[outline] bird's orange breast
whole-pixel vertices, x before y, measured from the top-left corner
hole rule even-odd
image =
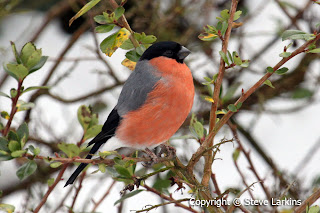
[[[117,137],[127,144],[131,146],[141,147],[157,145],[169,139],[180,127],[185,120],[193,105],[194,91],[193,79],[190,70],[185,64],[177,63],[176,60],[163,57],[158,57],[149,61],[155,68],[161,76],[161,78],[157,83],[152,91],[148,95],[146,101],[139,109],[130,112],[123,116],[123,118],[116,132]]]

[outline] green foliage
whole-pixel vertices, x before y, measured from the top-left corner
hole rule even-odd
[[[308,205],[306,208],[306,213],[320,213],[320,207],[317,205],[316,205],[309,207]]]
[[[7,212],[8,213],[13,213],[15,211],[15,207],[13,205],[1,203],[0,206],[0,210],[3,211]]]
[[[86,140],[96,136],[100,131],[101,133],[102,127],[102,125],[95,125],[93,126],[92,126],[89,128],[88,129],[85,133],[84,136],[84,140]]]
[[[73,144],[59,143],[58,146],[58,148],[62,151],[70,158],[74,157],[79,156],[80,152],[80,148],[77,145]]]
[[[228,89],[226,93],[221,100],[224,103],[230,100],[231,100],[231,99],[234,95],[236,91],[237,91],[241,84],[241,82],[236,82],[232,84]]]
[[[49,187],[52,186],[55,180],[54,178],[51,178],[47,180],[47,183]]]
[[[37,168],[37,164],[33,160],[29,160],[28,162],[23,165],[17,170],[16,174],[20,180],[23,180],[34,173],[35,172]]]
[[[284,68],[281,68],[275,71],[276,74],[281,75],[285,74],[289,69],[286,67],[282,67]]]
[[[309,98],[313,96],[314,92],[306,88],[297,88],[293,91],[292,96],[293,99],[298,99]]]
[[[238,149],[235,149],[232,155],[234,161],[237,161],[240,155],[241,150],[239,149],[241,148],[236,148]]]
[[[50,164],[50,167],[53,168],[57,168],[61,166],[63,164],[60,162],[54,162]]]
[[[206,135],[207,135],[207,131],[203,126],[203,124],[199,121],[197,119],[195,115],[196,114],[192,114],[192,116],[190,122],[189,128],[193,136],[199,140],[203,140]]]
[[[15,56],[16,62],[10,62],[4,65],[4,68],[7,73],[18,81],[21,82],[28,75],[39,69],[43,66],[47,59],[47,56],[42,56],[42,52],[41,49],[36,49],[35,45],[30,42],[26,43],[23,47],[20,54],[17,51],[14,43],[12,41],[11,45]]]
[[[298,30],[287,30],[283,32],[281,36],[282,40],[282,41],[287,40],[296,40],[300,39],[301,40],[305,40],[307,41],[312,39],[315,38],[315,35],[311,34]]]
[[[115,25],[100,25],[102,26],[97,26],[95,29],[96,32],[99,33],[106,33],[110,31],[114,28]]]
[[[110,57],[128,38],[129,40],[130,32],[125,28],[121,28],[119,31],[111,35],[106,38],[101,42],[100,47],[101,51]]]
[[[232,112],[237,112],[238,111],[237,107],[233,104],[229,104],[228,107],[228,109]]]
[[[267,85],[272,88],[275,88],[272,84],[270,80],[266,80],[263,84]]]
[[[73,21],[80,17],[88,11],[98,3],[102,0],[92,0],[89,2],[78,11],[76,15],[72,17],[69,21],[69,27],[73,22]]]

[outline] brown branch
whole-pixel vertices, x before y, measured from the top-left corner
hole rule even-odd
[[[250,153],[246,151],[245,150],[238,136],[237,129],[236,125],[235,125],[230,122],[228,122],[228,124],[240,149],[245,156],[250,166],[251,171],[253,172],[259,182],[267,197],[270,202],[272,198],[272,197],[269,191],[264,184],[264,182],[260,176],[258,174],[252,162],[250,155]],[[238,170],[240,175],[244,178],[242,175],[239,168],[238,167],[237,162],[235,162],[237,170]],[[253,196],[249,190],[250,195],[253,197]],[[243,180],[244,184],[245,182],[243,178]]]
[[[320,198],[320,188],[319,188],[311,195],[299,206],[294,210],[294,213],[300,213],[305,212],[307,206],[310,206],[316,201]]]
[[[173,199],[173,198],[162,193],[153,188],[148,186],[149,185],[144,184],[144,188],[148,189],[146,190],[151,192],[155,194],[156,194],[160,197],[166,200],[171,201],[175,201],[175,199]],[[194,213],[197,213],[197,211],[181,203],[175,203],[175,206],[177,206]]]
[[[191,199],[189,198],[183,198],[185,199],[173,200],[168,202],[164,202],[160,204],[154,205],[151,206],[151,207],[140,210],[134,211],[137,213],[145,212],[149,212],[150,210],[155,209],[159,207],[164,207],[166,205],[180,203],[185,201],[189,201]]]
[[[76,192],[74,198],[72,202],[72,204],[69,211],[71,212],[69,213],[72,213],[74,208],[75,203],[78,197],[79,193],[82,188],[82,183],[85,177],[86,173],[86,171],[83,171],[80,176],[79,181],[79,185],[77,189],[76,188]]]
[[[114,180],[109,187],[104,195],[100,198],[98,202],[93,202],[95,203],[94,207],[91,212],[95,212],[95,211],[97,208],[109,194],[114,185],[115,185],[116,181]]]
[[[11,110],[10,114],[9,119],[3,131],[2,130],[2,135],[6,137],[10,129],[12,121],[16,112],[17,112],[17,103],[19,98],[21,94],[22,84],[23,84],[23,80],[19,80],[18,84],[17,93],[15,97],[11,99],[12,101]]]
[[[61,179],[63,174],[64,174],[64,173],[68,166],[68,164],[65,164],[63,168],[60,171],[57,177],[54,182],[48,189],[48,190],[44,196],[39,204],[33,212],[35,213],[39,212],[39,211],[41,208],[45,203],[46,202],[48,197],[53,190]]]
[[[124,15],[122,15],[119,20],[121,25],[123,25],[130,33],[131,34],[129,38],[130,38],[131,41],[135,47],[139,47],[141,45],[138,42],[134,37],[134,33],[127,21]],[[118,8],[119,6],[115,0],[109,0],[109,2],[111,6],[114,10]]]

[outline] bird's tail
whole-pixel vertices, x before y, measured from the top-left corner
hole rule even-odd
[[[88,164],[86,163],[81,163],[78,167],[69,178],[64,186],[65,187],[69,185],[69,184],[73,184],[73,183],[81,172],[83,171]],[[86,159],[91,159],[93,155],[100,147],[103,143],[95,143],[94,145],[87,156],[86,155]]]

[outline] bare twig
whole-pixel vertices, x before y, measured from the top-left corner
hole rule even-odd
[[[104,195],[100,198],[98,202],[93,202],[95,203],[94,207],[91,212],[95,212],[95,211],[97,208],[103,201],[108,195],[115,184],[117,182],[114,180],[109,187]]]
[[[300,213],[305,211],[307,206],[310,206],[316,201],[320,198],[320,188],[318,188],[315,192],[306,199],[301,205],[296,208],[294,212],[296,213]]]
[[[48,190],[44,196],[39,204],[33,212],[35,213],[39,212],[39,211],[43,205],[44,205],[47,200],[48,197],[53,190],[59,182],[61,179],[64,173],[68,166],[68,164],[65,164],[61,170],[60,171],[57,177],[54,182],[48,189]]]
[[[79,180],[79,185],[77,189],[76,190],[75,196],[74,196],[71,207],[70,206],[70,211],[73,211],[75,204],[76,201],[78,197],[80,191],[82,187],[82,183],[85,177],[86,173],[86,171],[85,171],[81,173]]]

